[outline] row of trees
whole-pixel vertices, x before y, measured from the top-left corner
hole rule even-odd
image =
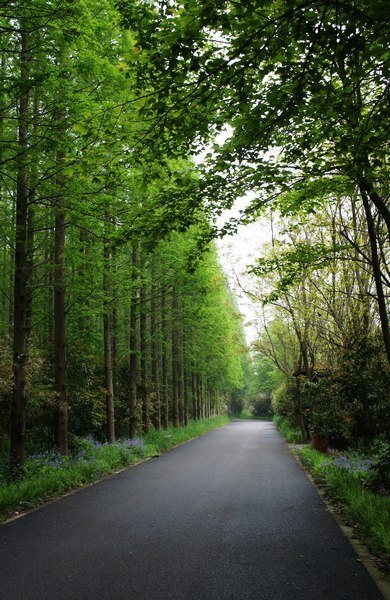
[[[26,419],[31,438],[51,440],[64,452],[68,451],[68,431],[79,434],[94,433],[113,441],[116,432],[134,437],[138,428],[184,423],[190,415],[197,418],[223,408],[231,390],[242,385],[244,343],[239,316],[220,270],[212,246],[204,260],[199,263],[198,240],[209,229],[201,202],[192,206],[190,196],[181,191],[197,184],[184,144],[176,143],[175,152],[164,152],[171,135],[163,132],[153,150],[144,147],[143,139],[150,126],[150,115],[141,115],[144,104],[137,75],[130,68],[139,51],[130,32],[120,29],[118,14],[111,0],[81,2],[36,0],[28,3],[2,2],[0,14],[1,52],[0,116],[1,222],[0,323],[2,361],[0,411],[0,433],[3,444],[9,436],[12,468],[23,465],[26,439]]]
[[[310,385],[327,349],[314,352],[307,331],[325,315],[321,331],[333,328],[346,344],[356,308],[335,309],[345,301],[345,289],[362,300],[359,314],[370,336],[380,331],[379,345],[390,364],[390,335],[388,313],[388,243],[390,227],[386,159],[388,127],[388,14],[383,0],[337,2],[332,0],[244,1],[151,3],[140,0],[87,0],[83,2],[35,0],[26,4],[6,0],[1,4],[0,29],[2,38],[0,99],[2,247],[1,327],[13,341],[13,386],[11,408],[11,454],[14,465],[20,465],[24,451],[26,377],[32,348],[53,347],[57,445],[66,450],[68,373],[66,352],[69,341],[87,340],[90,360],[98,356],[107,397],[108,438],[112,439],[112,399],[121,356],[127,355],[134,374],[134,332],[139,321],[139,383],[144,392],[157,367],[152,358],[148,364],[148,337],[160,344],[159,356],[162,363],[169,327],[172,350],[180,339],[183,356],[193,357],[193,328],[167,326],[179,314],[186,318],[192,311],[184,298],[192,296],[185,276],[180,287],[164,274],[184,271],[161,258],[161,245],[171,241],[164,251],[182,244],[180,235],[192,227],[184,252],[193,271],[200,252],[215,235],[234,231],[236,223],[230,221],[220,233],[210,222],[239,196],[251,189],[253,200],[241,220],[252,220],[267,207],[299,220],[319,209],[327,216],[322,239],[306,234],[306,222],[288,232],[290,247],[278,259],[272,255],[255,267],[257,274],[281,278],[271,299],[279,298],[297,284],[297,271],[307,273],[292,297],[283,297],[299,345],[293,370],[304,373]],[[300,313],[319,303],[310,301],[314,286],[308,275],[321,267],[330,271],[320,273],[324,306],[305,317],[298,328],[291,302],[299,297]],[[190,151],[198,151],[228,124],[228,135],[197,169],[188,159]],[[193,380],[172,357],[171,378],[173,398],[180,396],[180,379]],[[227,371],[211,365],[207,359],[207,389],[226,390],[215,374]],[[242,334],[220,336],[229,357],[238,355],[226,349]],[[343,280],[346,263],[355,265],[353,285]],[[175,423],[183,413],[174,398],[172,405]],[[148,402],[144,401],[143,426],[148,427]],[[134,432],[134,409],[129,408],[130,429]],[[238,374],[238,366],[226,370]]]

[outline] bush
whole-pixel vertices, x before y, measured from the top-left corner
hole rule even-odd
[[[367,481],[368,484],[378,487],[390,493],[390,444],[388,440],[377,440],[373,445],[373,459],[368,476]]]
[[[253,399],[251,403],[251,407],[250,411],[252,416],[257,417],[270,416],[274,413],[271,405],[272,403],[272,395],[268,393],[259,394],[257,398]]]
[[[287,418],[292,421],[295,419],[296,409],[296,405],[298,401],[298,394],[296,382],[292,380],[287,380],[274,391],[271,405],[274,413],[283,417]]]
[[[300,429],[292,426],[288,421],[288,420],[278,415],[274,417],[274,421],[277,428],[281,433],[288,443],[298,443],[303,441],[302,436]]]

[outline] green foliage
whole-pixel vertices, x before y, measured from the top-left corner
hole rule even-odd
[[[296,379],[291,378],[280,385],[273,393],[272,408],[275,414],[285,418],[296,426],[298,426],[299,410],[299,390]]]
[[[12,355],[9,346],[6,342],[6,340],[0,340],[0,454],[1,454],[3,446],[6,442],[8,437],[9,419],[9,407],[12,389]]]
[[[329,440],[340,439],[343,433],[342,426],[344,416],[337,391],[328,377],[324,377],[314,383],[305,381],[301,384],[301,394],[303,403],[306,408],[306,416],[309,432],[324,436]]]
[[[273,413],[272,407],[271,405],[272,401],[272,397],[270,394],[264,393],[255,398],[252,398],[251,403],[251,415],[255,417],[270,417]]]
[[[347,347],[338,355],[338,367],[330,370],[315,383],[305,383],[306,388],[309,389],[308,407],[308,420],[311,431],[326,434],[331,441],[366,448],[370,448],[373,439],[381,435],[386,435],[389,429],[388,411],[389,399],[389,376],[388,367],[383,355],[382,347],[375,339],[368,337],[353,339],[351,336]]]
[[[334,245],[329,247],[323,243],[296,241],[292,243],[277,244],[277,251],[270,256],[257,259],[256,264],[250,267],[248,272],[262,278],[270,274],[276,273],[278,276],[275,288],[264,299],[265,303],[276,301],[288,290],[301,282],[303,276],[307,273],[308,269],[321,269],[326,267],[337,257],[337,253],[344,248],[340,245]]]
[[[138,77],[155,91],[146,107],[158,117],[147,144],[157,144],[165,126],[180,142],[186,134],[189,146],[197,135],[204,141],[229,122],[232,134],[221,146],[216,145],[204,173],[204,188],[211,204],[220,210],[221,200],[226,206],[249,189],[257,191],[257,196],[248,212],[254,215],[264,205],[295,186],[310,185],[326,173],[328,182],[350,179],[356,184],[363,178],[382,181],[386,159],[385,153],[388,119],[386,101],[387,37],[388,20],[380,0],[367,7],[365,0],[327,5],[318,1],[308,4],[300,0],[287,4],[266,0],[253,11],[244,3],[221,2],[217,7],[209,3],[187,2],[184,8],[179,2],[146,7],[142,2],[117,1],[124,25],[132,29],[139,50],[137,61]],[[306,193],[306,208],[313,209],[316,205]]]
[[[350,523],[355,526],[370,550],[382,558],[389,559],[390,555],[390,506],[387,497],[380,496],[364,488],[359,473],[354,473],[349,469],[336,466],[330,462],[328,457],[309,448],[305,448],[299,451],[299,455],[303,463],[326,490],[329,495]]]
[[[390,443],[388,439],[377,439],[372,446],[373,460],[367,479],[368,483],[379,488],[383,488],[388,491],[390,491]]]
[[[99,439],[104,438],[106,418],[105,410],[104,397],[105,392],[102,383],[103,378],[102,374],[101,357],[92,353],[94,349],[86,344],[76,342],[69,347],[68,358],[69,398],[69,403],[71,407],[70,416],[70,431],[75,435],[79,436],[92,435],[98,437]]]
[[[298,428],[292,426],[288,420],[279,415],[276,415],[273,420],[277,428],[283,435],[287,442],[292,443],[297,443],[302,442],[302,434]]]

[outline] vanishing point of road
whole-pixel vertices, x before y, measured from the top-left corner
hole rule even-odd
[[[0,527],[0,599],[5,600],[339,600],[384,600],[382,596],[290,451],[271,422],[236,421],[224,427],[70,495]]]

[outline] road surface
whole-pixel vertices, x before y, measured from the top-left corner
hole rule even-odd
[[[66,497],[0,527],[0,599],[5,600],[355,600],[384,600],[326,508],[272,423],[244,421],[236,421],[222,428]]]

